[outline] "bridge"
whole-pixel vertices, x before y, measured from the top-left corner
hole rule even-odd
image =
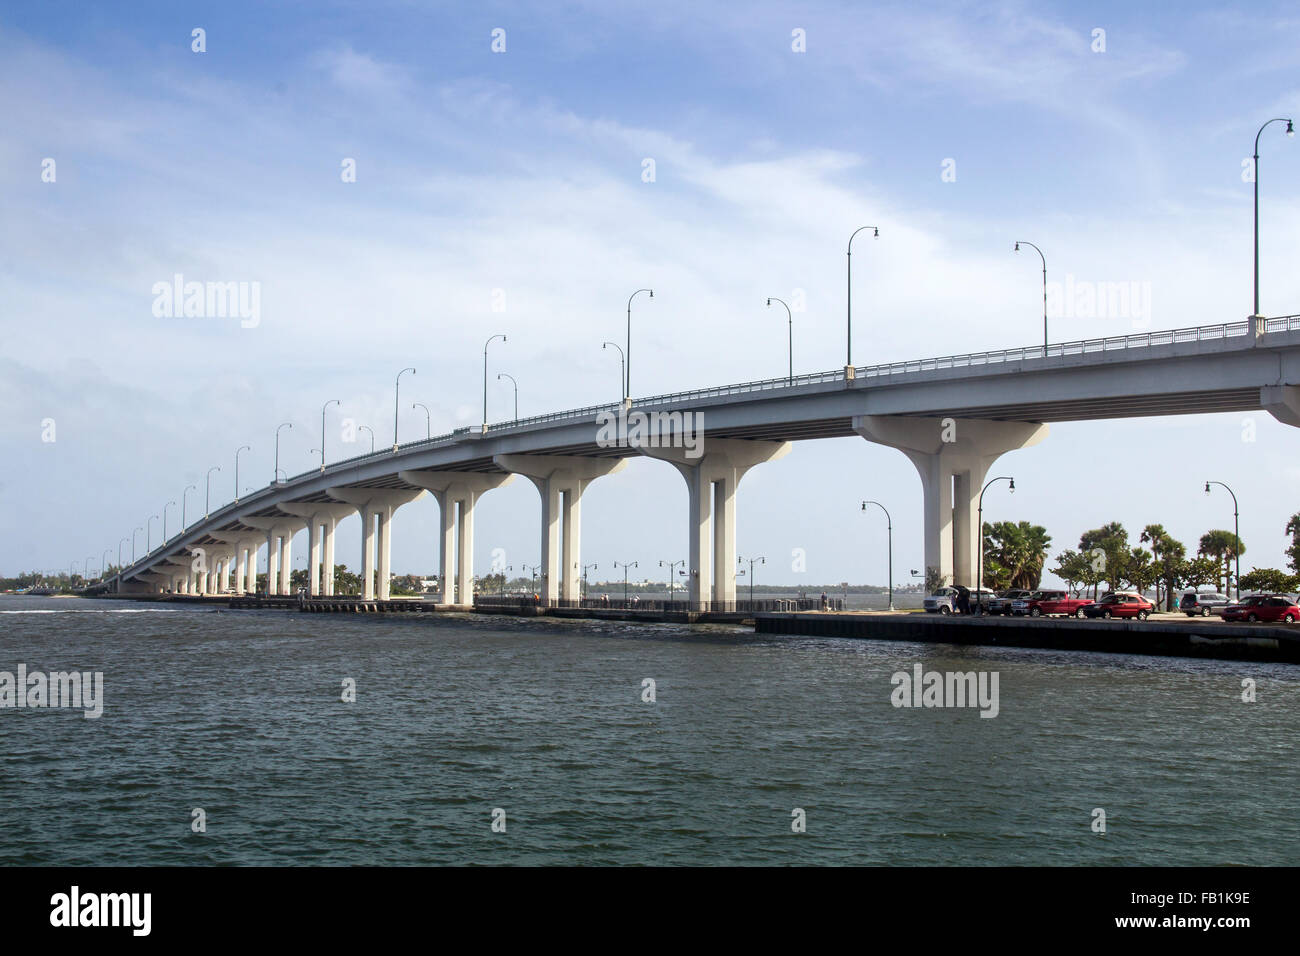
[[[631,456],[649,456],[674,466],[688,488],[689,600],[694,608],[735,600],[737,486],[750,469],[788,454],[794,441],[850,436],[896,448],[914,462],[923,487],[925,562],[948,580],[973,586],[979,536],[977,501],[988,472],[1000,455],[1043,442],[1051,422],[1262,410],[1300,429],[1300,316],[1293,315],[1008,350],[964,354],[763,380],[593,406],[456,431],[329,464],[274,484],[205,516],[104,582],[120,593],[170,591],[210,595],[232,589],[238,594],[254,592],[260,548],[267,547],[267,591],[288,596],[293,539],[305,530],[311,595],[333,595],[336,525],[354,513],[362,519],[363,599],[388,599],[393,522],[400,506],[431,493],[440,505],[440,603],[469,605],[473,597],[474,514],[481,498],[519,475],[533,481],[539,494],[543,601],[548,604],[580,598],[581,497],[592,481],[619,472]]]

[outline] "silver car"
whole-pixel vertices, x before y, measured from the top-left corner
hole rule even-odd
[[[1207,617],[1213,614],[1222,615],[1224,608],[1230,603],[1228,598],[1224,595],[1216,592],[1187,592],[1182,595],[1178,609],[1190,617],[1198,616]]]
[[[942,615],[949,615],[956,612],[956,599],[958,593],[955,588],[943,587],[925,598],[923,603],[925,612],[930,613],[938,613]]]

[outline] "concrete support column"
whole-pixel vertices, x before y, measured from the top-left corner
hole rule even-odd
[[[552,606],[559,600],[577,600],[580,596],[581,560],[581,498],[588,485],[597,478],[620,471],[626,467],[626,459],[569,456],[507,454],[494,456],[494,462],[508,472],[525,475],[535,484],[541,497],[541,560],[545,603]]]
[[[424,492],[420,487],[401,490],[361,487],[340,487],[326,489],[329,496],[349,505],[362,516],[362,567],[364,600],[386,600],[390,597],[391,535],[391,521],[398,507],[422,496]],[[376,567],[379,573],[377,585],[375,581]],[[376,522],[380,524],[376,536]]]
[[[250,541],[247,545],[248,558],[246,570],[247,578],[245,584],[245,592],[249,594],[255,594],[257,589],[257,574],[260,546],[260,542]]]
[[[322,525],[324,550],[323,562],[324,572],[324,594],[331,596],[335,594],[335,537],[337,522],[331,519]]]
[[[273,532],[268,531],[267,544],[267,559],[266,592],[268,596],[276,593],[278,589],[280,553],[279,536]]]
[[[741,479],[753,465],[782,458],[790,451],[791,443],[729,439],[706,439],[692,448],[638,446],[640,454],[672,463],[685,480],[688,491],[688,555],[691,605],[698,609],[706,602],[734,602],[736,593],[736,492]]]
[[[469,605],[473,603],[473,553],[474,549],[473,518],[474,507],[480,497],[488,491],[505,485],[513,479],[511,474],[496,473],[419,471],[401,471],[398,476],[408,483],[430,491],[438,502],[441,512],[440,529],[440,605]],[[456,547],[456,531],[459,531],[459,548]],[[458,552],[458,564],[452,557]]]
[[[295,531],[291,529],[284,532],[281,537],[280,572],[280,578],[278,592],[281,596],[289,596],[292,592],[291,582],[292,566],[292,542]]]
[[[923,493],[925,566],[937,569],[944,583],[974,588],[981,536],[978,508],[979,497],[993,465],[1005,452],[1035,445],[1049,434],[1046,423],[900,416],[854,416],[853,429],[867,440],[899,449],[913,462],[921,479]]]

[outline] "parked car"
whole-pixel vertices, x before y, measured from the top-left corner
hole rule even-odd
[[[1079,617],[1096,618],[1136,618],[1144,621],[1155,609],[1154,604],[1135,592],[1113,592],[1102,595],[1099,600],[1080,609]]]
[[[1300,607],[1290,596],[1277,594],[1250,595],[1239,603],[1228,605],[1223,611],[1223,620],[1228,621],[1267,622],[1295,623],[1300,620]]]
[[[1212,614],[1220,614],[1229,603],[1228,599],[1225,595],[1215,592],[1187,592],[1182,595],[1178,609],[1188,616],[1198,616],[1206,617]]]
[[[946,615],[955,613],[957,593],[956,589],[951,587],[941,587],[932,594],[926,597],[923,602],[925,612]]]
[[[1058,590],[1035,590],[1025,597],[1013,599],[1011,605],[1012,614],[1018,616],[1040,616],[1041,612],[1038,606],[1043,600],[1056,600],[1067,596],[1067,592]]]
[[[1081,597],[1071,597],[1067,592],[1057,592],[1060,596],[1041,599],[1031,604],[1030,615],[1034,617],[1059,615],[1083,617],[1083,609],[1094,603],[1091,598]]]
[[[1001,592],[988,602],[988,613],[992,615],[1006,615],[1012,613],[1012,604],[1014,600],[1026,598],[1032,594],[1032,590],[1024,589],[1009,589]]]

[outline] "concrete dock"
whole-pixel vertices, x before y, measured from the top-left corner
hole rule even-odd
[[[1077,620],[1072,618],[958,617],[918,613],[906,614],[797,612],[757,614],[754,621],[757,633],[852,638],[940,644],[996,646],[1242,660],[1300,663],[1300,626],[1183,621],[1170,617],[1156,621]]]

